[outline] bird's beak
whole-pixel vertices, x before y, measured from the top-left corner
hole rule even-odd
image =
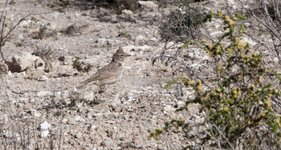
[[[132,55],[125,53],[124,52],[124,56],[128,57]]]

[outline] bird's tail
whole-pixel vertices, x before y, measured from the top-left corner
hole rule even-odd
[[[77,87],[77,89],[81,89],[85,87],[86,87],[87,84],[95,80],[93,78],[89,78],[85,80],[80,83]]]

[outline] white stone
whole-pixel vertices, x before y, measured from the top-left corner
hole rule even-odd
[[[176,44],[175,43],[175,42],[171,41],[167,43],[166,47],[171,47]]]
[[[28,79],[30,79],[41,80],[42,76],[44,73],[44,72],[43,68],[39,69],[36,70],[34,69],[28,70],[30,69],[26,70],[26,73],[25,71],[26,74]]]
[[[191,115],[200,113],[200,111],[201,105],[196,103],[190,103],[189,105],[188,103],[187,109],[189,113],[190,115],[191,113]]]
[[[152,1],[138,1],[138,3],[142,6],[152,9],[157,9],[158,7],[159,6]]]
[[[35,102],[35,100],[36,99],[32,98],[28,101],[32,103],[33,102]],[[24,95],[28,96],[29,94],[28,93],[24,93]]]
[[[35,110],[34,112],[34,116],[37,117],[41,117],[43,115],[41,113]]]
[[[19,40],[24,40],[26,38],[22,35],[24,34],[18,34],[17,37]]]
[[[146,44],[145,43],[145,36],[141,35],[138,35],[135,39],[135,44],[142,45]]]
[[[64,118],[63,120],[62,118],[62,123],[64,123],[68,122],[68,119]]]
[[[250,27],[251,23],[247,22],[245,24],[246,27]]]
[[[61,13],[57,11],[53,11],[50,15],[53,19],[58,19],[58,17],[59,17]]]
[[[130,10],[124,9],[123,11],[122,9],[122,14],[125,15],[129,16],[133,16],[135,14]]]
[[[46,138],[48,135],[49,134],[49,130],[45,130],[41,131],[41,136],[42,138]]]
[[[31,22],[31,20],[25,20],[21,22],[20,25],[21,26],[26,28],[27,26],[28,28]]]
[[[166,105],[164,108],[165,111],[168,112],[172,112],[176,110],[175,108],[170,105]]]
[[[77,138],[80,139],[83,137],[82,133],[81,132],[77,132],[76,135]]]
[[[251,46],[255,46],[257,43],[253,40],[248,37],[243,37],[242,40],[246,42]]]
[[[102,38],[98,38],[97,41],[98,44],[99,42],[99,45],[107,45],[109,43],[108,40],[109,39]]]
[[[95,96],[94,92],[92,91],[85,91],[87,92],[83,92],[80,96],[80,100],[81,99],[85,101],[90,101],[94,100]]]
[[[76,122],[80,122],[85,121],[81,116],[75,116],[74,119]]]
[[[92,131],[99,129],[98,128],[98,126],[94,125],[90,125],[90,129],[89,127],[90,131]]]
[[[198,69],[203,65],[198,63],[194,63],[190,65],[190,67],[197,70]]]
[[[185,106],[185,102],[183,101],[177,101],[177,104],[179,108],[184,107]]]
[[[213,37],[218,37],[223,35],[224,33],[221,31],[213,31],[209,34]]]
[[[123,46],[122,49],[127,53],[131,51],[132,49],[136,50],[137,48],[137,46],[133,45],[126,45],[128,46]]]
[[[46,75],[42,75],[44,76],[41,76],[41,80],[44,81],[50,80],[49,79]]]
[[[47,130],[51,128],[51,124],[50,124],[46,121],[44,121],[44,122],[40,124],[40,129],[43,130]]]
[[[12,57],[10,61],[12,64],[12,66],[16,67],[20,67],[20,70],[18,70],[19,72],[24,70],[29,69],[41,68],[41,67],[43,68],[45,64],[44,59],[43,61],[40,57],[33,55],[31,55],[31,54],[27,52],[25,52],[21,53],[22,54],[12,56]]]
[[[273,62],[278,63],[279,62],[279,58],[277,57],[276,56],[273,60]]]
[[[52,92],[48,91],[40,91],[36,93],[36,96],[39,97],[51,96],[54,94]]]
[[[58,97],[60,97],[62,94],[62,92],[60,91],[56,92],[55,91],[55,95]]]

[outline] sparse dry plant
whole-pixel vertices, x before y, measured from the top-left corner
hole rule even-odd
[[[132,11],[136,11],[138,8],[138,0],[52,0],[47,3],[47,6],[55,10],[61,11],[62,12],[66,10],[64,9],[71,8],[77,8],[85,10],[88,9],[92,9],[98,7],[104,7],[109,8],[116,9],[118,13],[122,13],[120,12],[124,9],[127,9]]]
[[[54,69],[53,68],[51,61],[51,58],[52,52],[50,47],[46,48],[48,47],[41,47],[41,48],[37,46],[35,47],[38,49],[31,54],[39,57],[43,60],[44,60],[45,64],[44,71],[46,72],[50,72]]]
[[[82,58],[76,57],[75,60],[74,60],[72,65],[74,69],[75,69],[80,72],[88,72],[92,69],[92,65],[90,64],[85,63],[83,60],[80,59]]]
[[[245,8],[245,11],[249,17],[253,17],[255,21],[252,22],[254,26],[255,26],[261,29],[265,29],[268,33],[270,36],[268,40],[272,40],[272,44],[266,43],[266,46],[270,47],[267,49],[272,49],[273,53],[274,51],[279,60],[279,64],[281,64],[281,1],[277,0],[258,0],[253,3],[246,4],[239,1],[238,2],[242,5],[249,6]]]
[[[178,3],[179,4],[182,10],[176,9],[178,10],[173,11],[167,16],[167,20],[165,19],[162,23],[159,28],[161,37],[164,41],[181,41],[181,42],[192,39],[196,39],[196,38],[200,37],[200,33],[199,29],[203,23],[207,21],[206,19],[207,17],[207,13],[205,13],[203,8],[193,4],[194,1],[177,1],[174,3]]]
[[[42,132],[40,128],[40,122],[35,120],[25,119],[20,119],[15,116],[14,117],[10,116],[9,115],[9,119],[16,119],[16,121],[10,121],[12,120],[6,121],[0,120],[0,149],[6,150],[13,149],[62,149],[63,137],[62,133],[62,129],[60,128],[48,131],[49,135],[46,137],[42,137]]]
[[[10,1],[6,0],[4,4],[4,6],[1,12],[0,17],[0,55],[1,59],[0,61],[5,63],[7,64],[8,62],[4,56],[3,47],[7,41],[10,37],[12,33],[22,21],[27,20],[25,19],[31,15],[26,15],[26,16],[21,18],[20,20],[10,27],[7,27],[7,15],[6,8],[8,4],[8,2]]]

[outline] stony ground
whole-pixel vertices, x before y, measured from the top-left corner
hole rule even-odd
[[[6,5],[6,32],[22,18],[27,17],[15,29],[2,49],[6,59],[11,62],[9,74],[1,74],[0,107],[0,149],[94,149],[98,150],[115,149],[161,149],[165,150],[180,149],[186,146],[199,144],[183,140],[182,135],[173,132],[165,134],[159,140],[149,139],[149,135],[154,129],[163,127],[165,122],[177,118],[186,119],[191,125],[189,137],[200,135],[201,126],[197,125],[204,122],[204,115],[199,110],[200,106],[195,104],[188,105],[188,111],[176,112],[175,110],[183,105],[187,97],[192,96],[192,92],[178,85],[170,89],[165,88],[165,83],[174,78],[175,73],[179,75],[184,72],[200,73],[200,70],[212,70],[208,64],[208,55],[199,49],[191,47],[181,51],[176,51],[179,45],[171,43],[166,44],[160,38],[158,27],[164,14],[168,14],[172,7],[158,9],[158,3],[150,1],[143,3],[140,10],[133,12],[125,10],[119,15],[116,10],[77,3],[65,8],[59,1],[29,0],[18,0]],[[116,84],[106,86],[103,92],[99,92],[99,88],[91,83],[85,89],[77,90],[76,86],[82,81],[86,79],[98,69],[111,61],[111,57],[120,46],[132,56],[125,61],[123,78]],[[208,29],[217,28],[214,24],[207,24]],[[164,50],[167,56],[157,60]],[[177,60],[164,60],[176,55]],[[4,2],[0,0],[0,9],[4,9]],[[211,30],[211,34],[222,34]],[[216,6],[218,1],[211,1]],[[87,73],[87,66],[92,67]],[[274,62],[279,60],[269,59]],[[72,66],[80,66],[78,69]]]
[[[180,149],[185,143],[178,135],[171,133],[158,140],[148,138],[151,131],[164,126],[164,122],[174,118],[194,119],[200,117],[197,105],[193,106],[190,112],[176,113],[175,109],[184,104],[186,93],[180,93],[175,90],[163,88],[164,83],[172,78],[173,69],[157,62],[152,66],[152,62],[162,51],[165,44],[159,40],[158,25],[163,13],[167,14],[168,10],[160,11],[154,5],[144,6],[142,11],[117,14],[111,9],[102,8],[82,9],[78,6],[67,8],[54,7],[47,1],[25,0],[19,0],[14,3],[9,3],[6,8],[7,30],[18,22],[18,20],[26,16],[25,20],[21,22],[13,32],[3,48],[4,55],[9,61],[16,60],[22,68],[11,71],[7,75],[3,75],[1,81],[0,109],[1,149],[21,148],[26,149],[49,149],[53,148],[58,149]],[[124,75],[120,82],[106,87],[104,93],[98,93],[98,88],[94,85],[90,85],[85,89],[76,91],[75,86],[95,72],[98,68],[107,64],[120,45],[128,53],[133,55],[125,61]],[[92,69],[88,72],[79,71],[73,68],[73,62],[77,60],[83,61],[82,66],[92,65]],[[30,55],[34,52],[47,52],[49,49],[51,53],[46,58]],[[48,64],[52,66],[47,74],[43,71]],[[0,1],[1,11],[4,6],[4,2]],[[195,57],[199,57],[195,52]]]

